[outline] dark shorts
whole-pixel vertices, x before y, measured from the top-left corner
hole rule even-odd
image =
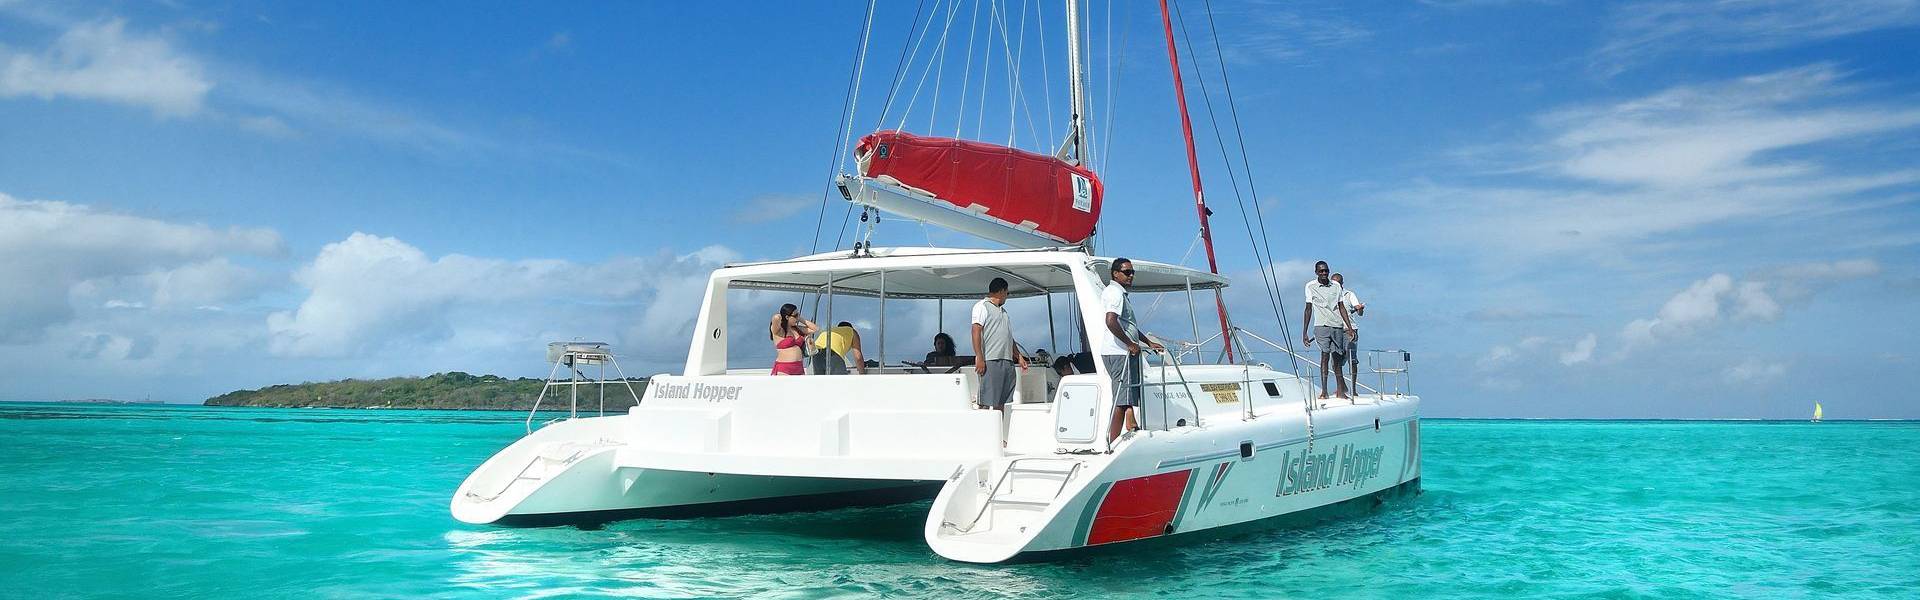
[[[1315,326],[1312,331],[1315,343],[1324,352],[1333,353],[1344,357],[1351,351],[1354,344],[1346,329],[1337,327]]]
[[[1112,383],[1114,394],[1114,406],[1119,407],[1130,407],[1138,405],[1141,371],[1139,355],[1106,355],[1101,357]]]
[[[1005,405],[1014,393],[1016,381],[1015,365],[1012,360],[986,360],[986,370],[980,381],[978,404],[984,408],[997,408]]]
[[[844,375],[849,374],[848,365],[844,359],[830,350],[821,350],[812,355],[811,359],[812,365],[811,370],[814,375]]]

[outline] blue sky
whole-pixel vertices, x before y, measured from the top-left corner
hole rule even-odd
[[[725,261],[790,257],[810,248],[865,9],[861,3],[513,5],[140,2],[89,4],[0,0],[0,399],[141,398],[187,401],[272,383],[456,371],[541,376],[543,342],[580,336],[617,342],[631,372],[677,369],[706,272]],[[1240,201],[1264,211],[1291,311],[1312,259],[1331,260],[1369,304],[1365,345],[1410,348],[1430,416],[1800,418],[1819,400],[1832,418],[1918,417],[1920,273],[1914,266],[1920,229],[1920,2],[1420,2],[1393,5],[1215,1],[1216,52],[1203,2],[1180,3],[1192,43],[1187,81],[1224,270],[1239,277],[1230,298],[1243,325],[1272,330],[1239,209],[1203,98],[1231,128],[1219,67],[1227,66],[1259,199],[1236,169]],[[1059,6],[950,0],[879,5],[853,120],[856,133],[886,126],[1044,148],[1056,142],[1065,117]],[[1177,263],[1194,237],[1193,211],[1156,6],[1092,3],[1096,165],[1108,185],[1103,251]],[[960,236],[889,221],[875,236],[885,245],[972,244]],[[845,204],[827,206],[828,248]]]

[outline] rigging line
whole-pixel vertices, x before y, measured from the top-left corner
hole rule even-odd
[[[850,130],[854,100],[857,90],[857,83],[870,32],[871,19],[876,5],[874,1],[870,0],[860,41],[855,47],[855,66],[849,76],[847,92],[843,102],[843,113],[835,120],[838,128],[843,121],[849,123],[846,127]],[[817,216],[813,239],[810,245],[809,254],[817,252],[821,229],[824,221],[824,214],[834,190],[833,181],[837,173],[841,158],[843,136],[837,131],[834,139],[836,144],[831,154],[828,172],[828,184],[822,192],[821,204]]]
[[[1240,227],[1246,230],[1246,243],[1254,252],[1254,261],[1260,265],[1260,286],[1267,288],[1267,306],[1273,310],[1273,322],[1282,323],[1284,316],[1275,300],[1279,295],[1279,290],[1266,275],[1271,263],[1271,258],[1262,258],[1259,243],[1254,240],[1254,227],[1246,215],[1246,196],[1240,195],[1240,177],[1236,175],[1232,160],[1227,155],[1227,143],[1219,131],[1219,118],[1213,110],[1213,95],[1206,85],[1206,73],[1197,68],[1201,57],[1195,54],[1191,31],[1187,27],[1187,17],[1176,0],[1173,4],[1173,16],[1181,28],[1181,38],[1187,42],[1187,59],[1194,63],[1194,81],[1200,82],[1200,97],[1204,103],[1208,124],[1213,126],[1213,144],[1219,147],[1219,155],[1227,170],[1227,179],[1233,188],[1233,201],[1240,210]],[[1230,335],[1223,330],[1220,335]]]
[[[1009,82],[1009,114],[1008,147],[1017,147],[1017,124],[1018,108],[1023,104],[1019,84],[1020,67],[1024,56],[1025,27],[1027,0],[1022,0],[1018,30],[1013,37],[1019,46],[1009,49],[1009,68],[1008,72]]]
[[[1255,214],[1269,261],[1274,257],[1271,247],[1271,237],[1268,233],[1255,182],[1237,110],[1237,102],[1231,88],[1231,84],[1224,61],[1224,54],[1221,50],[1218,33],[1209,0],[1203,0],[1206,14],[1208,18],[1209,31],[1216,49],[1216,58],[1222,77],[1236,138],[1240,151],[1243,166],[1247,174],[1249,193],[1254,199]],[[1280,324],[1291,357],[1292,346],[1290,328],[1287,324],[1286,319],[1282,318]],[[1283,294],[1276,291],[1275,295],[1278,300],[1280,312],[1284,315],[1287,309]],[[1271,273],[1274,289],[1279,290],[1278,271]],[[1293,356],[1294,367],[1298,370],[1298,358]]]
[[[1113,121],[1116,110],[1114,90],[1118,87],[1120,73],[1124,73],[1124,67],[1130,33],[1133,28],[1127,27],[1122,30],[1121,43],[1117,68],[1112,64],[1111,45],[1112,30],[1110,26],[1108,35],[1109,53],[1109,71],[1106,106],[1104,116],[1106,122],[1102,129],[1105,133],[1100,154],[1103,158],[1107,157],[1114,137]],[[1132,2],[1122,4],[1124,10],[1129,14]],[[1130,21],[1124,15],[1121,19],[1123,25]],[[1102,167],[1109,167],[1104,163]]]
[[[983,49],[982,64],[983,64],[982,85],[980,92],[980,99],[977,106],[976,127],[976,134],[973,139],[978,140],[983,139],[984,117],[988,87],[991,80],[990,75],[992,61],[990,57],[994,39],[992,34],[995,28],[998,4],[998,0],[989,0],[989,17],[986,27],[986,45]]]
[[[973,57],[974,43],[978,30],[978,14],[979,0],[975,0],[970,21],[966,60],[963,72],[963,81],[959,93],[961,104],[957,113],[954,137],[960,139],[964,124],[964,117],[971,79],[971,66]]]
[[[931,58],[928,69],[923,70],[920,78],[916,85],[913,93],[909,98],[908,106],[903,110],[900,122],[896,129],[904,129],[905,123],[929,74],[933,71]],[[939,42],[937,43],[940,47],[937,53],[941,56],[941,60],[944,65],[944,49],[946,41],[955,13],[952,8],[957,6],[959,0],[950,5],[948,17],[945,22]],[[930,125],[928,132],[932,131],[930,116]]]
[[[1267,288],[1267,299],[1277,322],[1284,324],[1284,316],[1276,301],[1278,294],[1277,284],[1268,276],[1271,260],[1270,256],[1263,257],[1261,248],[1254,236],[1251,221],[1247,213],[1245,199],[1242,194],[1235,169],[1225,146],[1204,73],[1197,68],[1198,55],[1194,52],[1189,29],[1184,25],[1184,17],[1175,1],[1174,12],[1187,48],[1190,59],[1196,62],[1195,77],[1202,91],[1203,101],[1215,139],[1227,171],[1250,246],[1260,267],[1263,285]]]
[[[1017,54],[1017,62],[1023,67],[1016,69],[1015,82],[1021,111],[1024,116],[1030,137],[1042,148],[1039,152],[1044,152],[1044,146],[1050,142],[1038,133],[1030,101],[1025,94],[1028,91],[1024,84],[1024,78],[1018,74],[1024,71],[1024,25],[1023,23],[1020,45],[1021,49]],[[1042,29],[1036,28],[1036,36],[1045,37]],[[1040,56],[1040,60],[1044,69],[1045,56],[1043,51]],[[1022,19],[1024,24],[1026,13],[1023,0]]]
[[[1052,111],[1050,75],[1046,42],[1047,36],[1044,18],[1044,9],[1040,3],[1035,3],[1035,10],[1037,25],[1037,37],[1040,43],[1041,64],[1043,76],[1043,107],[1046,113],[1045,123],[1048,130],[1045,144],[1053,144],[1057,139],[1054,128],[1054,119]]]
[[[951,4],[947,4],[947,27],[941,30],[941,48],[935,51],[935,56],[939,56],[939,65],[935,66],[931,60],[927,63],[927,71],[922,71],[921,77],[925,77],[925,73],[933,73],[933,106],[927,109],[927,133],[933,133],[933,120],[941,115],[941,89],[947,81],[947,32],[954,27],[954,17],[960,9],[960,0],[955,0]],[[906,125],[906,115],[900,115],[900,125]]]
[[[878,0],[869,0],[869,6],[862,30],[860,50],[856,62],[854,79],[848,103],[844,129],[844,144],[836,148],[836,154],[842,155],[841,160],[851,162],[851,152],[842,151],[851,148],[852,143],[854,120],[857,114],[859,91],[861,80],[864,74],[864,68],[870,36],[873,16]]]
[[[896,71],[891,79],[881,115],[876,121],[876,129],[883,127],[898,92],[907,68],[917,55],[919,48],[931,30],[932,15],[928,18],[928,28],[920,29],[920,17],[926,6],[926,0],[921,0],[917,6],[907,38],[916,40],[911,46],[912,52],[908,53],[908,46],[903,43],[901,57],[897,60]],[[945,0],[936,0],[933,10],[938,11],[940,3]],[[919,37],[914,37],[917,30]]]
[[[1079,119],[1083,150],[1086,155],[1080,158],[1091,170],[1099,158],[1096,151],[1095,136],[1091,125],[1097,120],[1090,114],[1080,114]],[[1092,40],[1093,19],[1087,18],[1085,26],[1085,34],[1081,37],[1084,43],[1080,46],[1086,49],[1089,56],[1094,47]],[[1083,89],[1082,101],[1089,105],[1085,110],[1089,112],[1094,111],[1084,97],[1084,89],[1092,86],[1090,81]],[[1091,0],[1087,2],[1090,15],[1092,5]],[[1068,0],[1076,3],[1082,0]]]
[[[934,80],[936,84],[929,113],[929,126],[925,131],[930,134],[935,132],[935,120],[944,80],[944,68],[947,51],[947,35],[959,4],[961,0],[956,0],[948,6],[948,16],[936,52],[938,61],[930,60],[927,69],[922,72],[922,84],[928,73],[935,73]],[[902,114],[902,129],[909,115]]]

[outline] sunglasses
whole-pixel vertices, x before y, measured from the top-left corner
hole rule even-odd
[[[1117,271],[1117,272],[1125,275],[1132,276],[1135,274],[1135,270],[1131,269],[1124,270]]]

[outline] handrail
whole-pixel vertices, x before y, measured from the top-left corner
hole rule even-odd
[[[597,384],[599,395],[599,416],[605,416],[605,365],[612,362],[620,381],[637,405],[641,400],[638,394],[632,387],[631,382],[610,351],[592,352],[577,352],[568,348],[555,360],[549,374],[524,423],[526,432],[530,433],[534,430],[532,423],[549,390],[556,385],[568,385],[570,395],[569,418],[578,418],[578,389],[581,384]],[[585,374],[577,367],[575,359],[579,357],[586,357],[600,363],[600,368],[597,379],[587,380]],[[570,370],[569,381],[555,382],[554,376],[563,364]],[[543,426],[565,419],[556,418],[543,422]]]
[[[1299,360],[1306,362],[1306,368],[1311,372],[1316,372],[1320,369],[1312,360],[1290,349],[1275,343],[1255,333],[1236,327],[1235,332],[1251,337]],[[1383,397],[1387,394],[1383,389],[1377,389],[1361,382],[1356,378],[1352,383],[1357,388],[1364,388],[1366,392]],[[1407,351],[1400,349],[1369,349],[1364,351],[1374,356],[1389,353],[1399,353],[1407,357]],[[1388,372],[1374,367],[1373,372],[1379,376],[1381,388],[1386,388],[1385,378]],[[1407,389],[1395,393],[1404,393],[1410,390],[1410,381]],[[1244,353],[1251,354],[1255,352],[1242,349]],[[1352,360],[1359,360],[1356,355]],[[1403,358],[1403,363],[1408,362]]]
[[[1163,347],[1155,351],[1163,357],[1163,362],[1160,366],[1161,372],[1160,382],[1162,405],[1162,431],[1170,430],[1168,410],[1168,395],[1166,389],[1168,382],[1165,375],[1167,364],[1172,363],[1181,388],[1186,389],[1189,382],[1185,377],[1179,360],[1165,349],[1163,344]],[[1194,394],[1191,389],[1187,389],[1187,397],[1194,416],[1193,426],[1200,426],[1202,419]],[[1136,390],[1137,398],[1144,395],[1138,393],[1144,391],[1144,382]],[[1141,358],[1144,367],[1144,357]]]

